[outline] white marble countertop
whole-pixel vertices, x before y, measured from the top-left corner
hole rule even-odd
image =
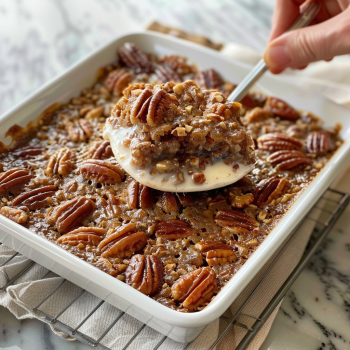
[[[228,42],[233,41],[245,44],[262,52],[267,40],[274,0],[263,0],[177,1],[173,2],[158,0],[136,1],[106,0],[48,0],[14,1],[0,0],[0,115],[13,106],[35,89],[92,51],[119,35],[129,31],[140,30],[153,20],[178,27],[189,32],[205,35],[218,42]],[[350,248],[349,207],[337,223],[320,252],[314,258],[312,262],[303,272],[286,296],[268,337],[260,350],[278,350],[282,348],[286,350],[341,350],[350,349]],[[4,308],[0,308],[0,349],[15,350],[71,349],[82,350],[91,348],[78,342],[68,342],[53,334],[48,326],[36,320],[18,320]],[[337,188],[350,193],[350,174],[344,177]]]

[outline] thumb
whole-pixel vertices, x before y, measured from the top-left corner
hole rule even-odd
[[[295,68],[303,66],[315,61],[332,59],[335,56],[350,53],[350,7],[340,14],[320,24],[288,32],[270,42],[264,54],[264,59],[268,67],[274,72],[279,72],[288,67]]]

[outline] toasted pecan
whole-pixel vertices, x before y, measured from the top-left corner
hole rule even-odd
[[[161,261],[158,257],[151,255],[141,255],[139,254],[132,257],[126,270],[125,275],[126,279],[126,283],[130,285],[144,294],[151,296],[157,293],[160,289],[162,285],[163,281],[164,269]]]
[[[213,270],[209,267],[203,267],[196,270],[190,272],[185,275],[179,279],[174,284],[171,289],[172,297],[177,301],[182,302],[183,307],[192,311],[196,310],[199,306],[208,304],[217,288],[217,281],[216,276]]]

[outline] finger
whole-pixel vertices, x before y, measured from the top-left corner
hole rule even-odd
[[[300,13],[300,7],[305,0],[277,0],[272,22],[272,28],[269,39],[269,42],[286,32],[291,25]],[[325,21],[339,14],[349,6],[349,0],[340,0],[340,2],[347,2],[347,5],[343,4],[339,4],[338,1],[332,0],[325,0],[322,1],[320,10],[316,17],[311,24],[317,24]]]
[[[301,66],[296,69],[300,70],[303,70],[308,67],[306,66],[308,65],[303,65],[305,66]]]
[[[269,41],[271,41],[285,32],[291,25],[295,19],[299,14],[299,6],[304,1],[282,0],[277,0],[273,17],[272,24],[272,29],[270,34]]]
[[[320,24],[286,33],[272,41],[266,49],[264,56],[265,61],[269,68],[278,69],[284,69],[287,67],[297,67],[305,65],[311,62],[330,59],[335,56],[350,53],[350,8],[339,15]]]

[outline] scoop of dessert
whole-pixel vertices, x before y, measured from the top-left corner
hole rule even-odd
[[[254,143],[251,137],[246,131],[240,119],[241,107],[239,103],[227,101],[223,95],[216,90],[201,90],[192,80],[177,84],[171,83],[153,85],[149,84],[135,84],[131,85],[123,91],[123,96],[116,105],[106,123],[104,133],[104,138],[109,140],[115,157],[125,171],[142,184],[164,191],[181,192],[200,191],[222,187],[235,182],[252,170],[255,162]]]

